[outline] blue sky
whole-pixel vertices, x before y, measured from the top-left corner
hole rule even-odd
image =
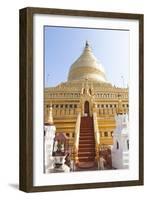
[[[86,39],[88,40],[92,48],[94,54],[101,62],[105,70],[106,74],[107,80],[113,84],[120,87],[127,86],[129,77],[129,31],[125,30],[94,29],[80,28],[60,27],[56,27],[44,26],[44,56],[45,72],[44,76],[45,80],[45,86],[55,86],[61,82],[65,82],[67,80],[68,74],[70,67],[73,63],[81,54],[85,46]]]

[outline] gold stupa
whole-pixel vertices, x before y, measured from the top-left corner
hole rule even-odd
[[[50,109],[50,104],[52,104],[52,108],[54,123],[56,127],[57,133],[63,133],[69,138],[70,144],[70,149],[74,151],[75,159],[78,160],[78,149],[80,133],[80,124],[82,117],[91,117],[93,120],[94,126],[95,142],[96,154],[100,145],[112,145],[113,140],[112,139],[113,132],[115,128],[115,115],[121,107],[121,113],[128,113],[129,108],[128,105],[128,88],[121,88],[113,86],[107,81],[105,71],[101,63],[94,55],[92,49],[86,41],[85,47],[81,55],[70,67],[67,81],[60,84],[54,87],[49,87],[45,88],[44,95],[44,115],[45,123],[47,122]]]
[[[86,40],[86,44],[83,52],[79,58],[74,62],[70,68],[68,77],[68,81],[78,80],[82,80],[88,79],[92,81],[104,82],[108,82],[106,80],[105,71],[101,64],[94,55],[91,48],[90,47],[89,43]]]

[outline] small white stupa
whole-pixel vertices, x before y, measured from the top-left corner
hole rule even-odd
[[[52,155],[53,149],[53,145],[55,136],[56,128],[53,122],[52,109],[52,105],[49,106],[48,120],[44,127],[44,173],[49,173],[54,167],[54,159]]]
[[[116,169],[128,169],[129,167],[129,123],[128,114],[124,114],[120,112],[117,112],[119,113],[115,116],[116,124],[116,129],[114,130],[113,139],[113,145],[111,153],[112,153],[112,167]]]

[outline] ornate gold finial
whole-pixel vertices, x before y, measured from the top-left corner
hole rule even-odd
[[[88,48],[89,47],[89,43],[86,39],[86,42],[85,47]]]
[[[52,106],[52,104],[50,104],[49,107],[49,111],[47,123],[50,125],[53,125],[54,124],[53,121]]]

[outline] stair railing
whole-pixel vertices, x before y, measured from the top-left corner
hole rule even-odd
[[[93,112],[93,116],[94,130],[95,143],[95,147],[96,157],[95,158],[98,164],[98,168],[99,166],[99,152],[100,138],[100,134],[98,126],[97,115],[97,113],[95,112]]]
[[[79,143],[80,131],[81,117],[81,112],[79,112],[77,118],[75,129],[75,133],[74,146],[74,151],[73,149],[74,153],[74,159],[75,163],[78,163],[78,153]]]

